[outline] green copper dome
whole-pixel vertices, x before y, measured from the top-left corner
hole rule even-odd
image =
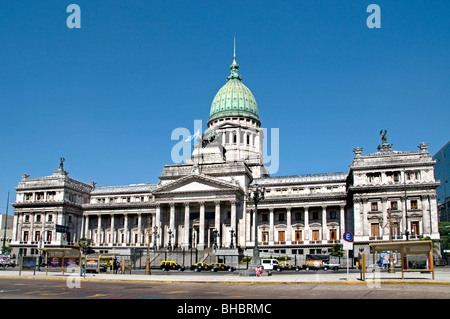
[[[236,57],[234,56],[232,65],[230,67],[231,71],[231,75],[227,77],[227,82],[217,93],[211,105],[209,121],[210,122],[215,119],[228,116],[241,116],[254,119],[259,122],[258,110],[256,101],[252,93],[242,82],[242,77],[238,74],[239,66],[236,62]]]

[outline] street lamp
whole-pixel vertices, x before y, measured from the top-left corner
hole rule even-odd
[[[253,257],[251,263],[251,265],[256,267],[260,262],[259,254],[258,239],[257,219],[258,217],[258,206],[257,206],[259,201],[264,199],[265,188],[260,188],[258,184],[255,184],[253,188],[248,190],[250,191],[249,192],[247,196],[247,200],[249,201],[253,201],[254,205],[255,212],[254,225],[254,239],[255,243],[253,251]]]
[[[173,239],[173,233],[171,229],[169,227],[168,232],[169,239],[168,246],[168,251],[171,251],[172,250],[171,241],[172,237]]]
[[[234,229],[230,229],[230,235],[231,239],[230,244],[230,249],[233,249],[234,247],[233,241],[234,233]]]
[[[218,247],[217,243],[217,239],[219,235],[219,233],[217,229],[215,228],[213,229],[214,245],[214,246],[215,251]]]
[[[386,224],[383,228],[385,227],[389,227],[389,241],[392,242],[393,240],[393,233],[394,227],[396,222],[398,222],[398,217],[394,217],[393,218],[392,213],[390,208],[387,209],[388,216],[388,220]],[[394,260],[393,252],[394,251],[390,250],[389,260],[389,264],[388,273],[395,273]]]
[[[149,222],[149,226],[146,230],[146,231],[148,238],[147,252],[146,265],[146,270],[145,274],[147,275],[151,275],[150,264],[150,248],[151,236],[155,234],[156,236],[158,227],[156,226],[153,227],[153,231]]]

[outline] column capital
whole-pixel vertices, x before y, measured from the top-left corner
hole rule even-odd
[[[215,200],[214,203],[217,207],[218,206],[221,204],[221,201],[219,200]]]
[[[185,208],[189,208],[190,206],[190,202],[185,202],[183,203],[185,207]]]

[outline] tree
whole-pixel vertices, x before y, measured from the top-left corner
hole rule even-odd
[[[332,256],[339,257],[343,257],[344,255],[343,245],[339,244],[334,244],[331,249],[331,251],[330,255]]]

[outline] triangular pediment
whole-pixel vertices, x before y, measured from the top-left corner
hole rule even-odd
[[[207,176],[198,174],[194,174],[184,177],[172,182],[161,186],[154,190],[154,194],[163,193],[197,193],[221,191],[240,191],[241,189],[238,185],[228,182]]]

